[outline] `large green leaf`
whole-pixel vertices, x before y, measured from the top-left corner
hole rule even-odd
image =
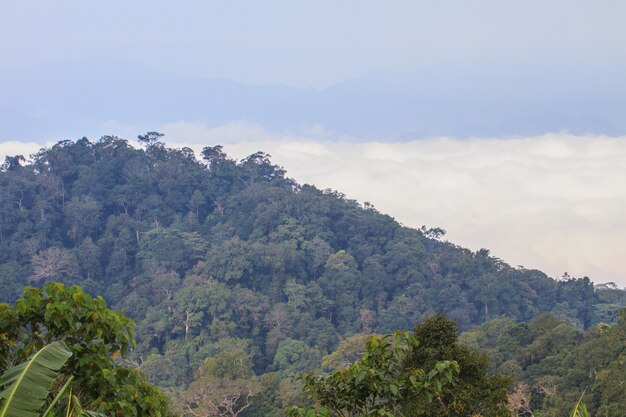
[[[28,360],[6,371],[0,378],[0,386],[5,388],[0,394],[0,417],[37,417],[47,398],[53,381],[72,353],[64,342],[58,341],[44,347],[36,353]]]

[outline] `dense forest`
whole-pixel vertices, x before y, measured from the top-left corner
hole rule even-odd
[[[93,143],[87,139],[61,142],[32,156],[28,162],[21,156],[7,157],[0,171],[0,280],[3,290],[0,301],[14,303],[25,285],[41,286],[50,280],[79,285],[89,294],[98,294],[136,321],[137,346],[130,356],[151,381],[166,389],[180,413],[192,413],[204,397],[206,410],[217,400],[239,392],[236,402],[247,401],[240,415],[278,415],[285,406],[306,400],[295,377],[333,361],[348,344],[363,345],[365,335],[407,330],[440,311],[461,327],[464,344],[486,350],[492,359],[492,371],[517,376],[516,394],[527,399],[528,409],[519,415],[555,415],[558,407],[573,403],[587,386],[590,408],[615,416],[614,403],[623,398],[624,352],[613,345],[624,345],[624,317],[619,312],[626,304],[625,292],[609,285],[596,289],[588,277],[555,280],[538,271],[512,267],[483,249],[474,253],[444,240],[444,231],[437,228],[410,229],[366,203],[360,204],[337,192],[297,183],[260,151],[238,162],[227,157],[220,146],[205,147],[199,160],[190,149],[168,149],[158,133],[150,132],[138,138],[143,148],[135,149],[126,140],[108,135]],[[578,365],[592,350],[597,357],[592,368],[583,369]],[[610,380],[621,373],[623,385],[612,389]],[[215,386],[207,399],[206,386]]]
[[[460,335],[460,341],[471,347],[481,349],[489,356],[492,372],[514,376],[516,380],[510,401],[520,415],[559,416],[585,392],[586,403],[594,416],[623,416],[626,399],[626,309],[621,309],[618,324],[612,326],[602,323],[585,331],[569,322],[562,321],[549,314],[540,315],[528,324],[516,322],[512,319],[503,317],[486,322]]]

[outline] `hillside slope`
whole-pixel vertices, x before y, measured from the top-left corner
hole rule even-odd
[[[297,183],[260,151],[238,162],[224,156],[220,146],[206,147],[199,161],[190,149],[170,149],[160,142],[159,134],[150,133],[140,138],[145,149],[136,149],[118,137],[104,137],[95,143],[85,139],[61,142],[36,154],[28,165],[18,157],[7,158],[0,173],[0,278],[3,301],[14,301],[25,284],[39,285],[49,279],[79,284],[89,292],[101,294],[114,306],[134,318],[138,324],[137,357],[146,362],[152,378],[164,385],[189,384],[195,368],[207,357],[237,345],[250,356],[255,372],[278,371],[293,374],[318,366],[320,357],[334,350],[342,337],[359,332],[384,332],[407,327],[438,310],[466,328],[503,315],[524,322],[546,311],[585,328],[599,321],[611,322],[621,304],[595,288],[588,278],[555,281],[539,271],[513,268],[483,250],[473,252],[442,240],[440,231],[408,229],[369,205],[361,205],[336,192]]]

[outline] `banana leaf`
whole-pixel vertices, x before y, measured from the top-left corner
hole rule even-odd
[[[579,399],[574,408],[570,414],[570,417],[590,417],[590,415],[586,407],[585,403],[582,402],[582,399],[585,393],[586,389],[585,389]]]
[[[64,365],[72,353],[64,342],[58,341],[45,346],[37,352],[27,361],[7,370],[0,378],[0,387],[4,388],[0,395],[0,417],[38,417],[42,408],[46,401],[50,389],[60,370]]]

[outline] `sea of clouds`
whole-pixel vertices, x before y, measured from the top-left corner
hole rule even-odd
[[[361,202],[370,202],[380,211],[411,227],[440,227],[448,231],[444,239],[473,250],[488,248],[493,255],[513,265],[540,269],[555,278],[566,272],[577,277],[588,276],[597,283],[611,281],[626,287],[626,137],[587,136],[558,133],[533,137],[456,139],[450,138],[432,138],[394,143],[383,141],[360,142],[354,138],[340,137],[317,126],[299,134],[274,134],[253,123],[240,122],[212,128],[202,123],[179,122],[160,127],[169,146],[193,148],[198,156],[202,147],[222,144],[229,157],[240,159],[259,150],[271,154],[273,162],[284,167],[289,175],[299,182],[337,190]],[[33,153],[43,145],[35,142],[0,141],[0,156]],[[126,137],[134,137],[137,133],[125,132]]]

